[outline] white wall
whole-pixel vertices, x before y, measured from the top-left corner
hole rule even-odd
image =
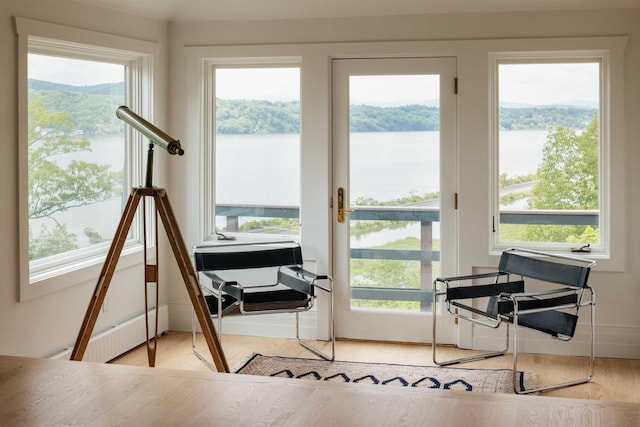
[[[634,219],[638,216],[640,198],[635,191],[640,180],[640,171],[636,166],[640,150],[638,146],[640,104],[640,10],[600,11],[432,15],[378,18],[320,19],[314,20],[235,22],[195,22],[170,24],[170,125],[178,134],[195,136],[188,143],[197,150],[197,124],[192,110],[194,93],[188,83],[192,78],[188,55],[198,46],[204,52],[214,50],[233,56],[240,51],[254,54],[287,45],[292,47],[285,49],[288,55],[308,55],[313,59],[318,45],[339,42],[428,41],[446,42],[463,40],[601,36],[628,35],[628,42],[624,57],[624,94],[625,98],[624,163],[617,166],[624,169],[626,189],[625,268],[622,272],[596,271],[590,280],[597,293],[597,353],[602,356],[640,357],[640,311],[635,308],[640,296],[640,266],[635,261],[640,255],[640,250],[635,243],[640,237]],[[467,272],[489,265],[488,249],[488,204],[485,200],[489,181],[488,166],[476,159],[488,159],[488,104],[468,99],[477,94],[484,98],[487,92],[487,62],[486,51],[467,51],[458,61],[458,75],[461,79],[458,106],[460,165],[459,190],[461,197],[460,224],[460,271]],[[197,204],[197,162],[173,163],[170,168],[171,185],[178,189],[191,188],[192,192],[180,191],[179,217],[190,222],[186,226],[188,244],[197,243],[197,218],[193,209]],[[328,231],[310,237],[303,232],[303,244],[321,249],[314,254],[319,264],[330,265],[329,245],[317,241],[330,232],[331,222],[320,219],[316,224]],[[170,297],[171,323],[174,328],[186,328],[185,298],[173,291]],[[483,346],[493,338],[468,330],[460,341],[476,346]],[[581,329],[571,352],[584,353],[584,333]],[[525,342],[524,351],[536,351],[541,349],[536,341]],[[327,114],[320,114],[313,125],[322,131]],[[327,152],[330,138],[323,136],[314,140],[313,144],[323,143]],[[328,200],[329,191],[313,194],[321,200]],[[325,80],[318,85],[328,85]]]
[[[69,287],[55,293],[18,303],[19,278],[18,273],[18,184],[17,147],[18,141],[17,47],[13,18],[15,16],[131,38],[159,43],[161,54],[156,58],[155,93],[154,101],[158,125],[165,123],[167,99],[166,56],[168,27],[166,23],[94,8],[66,0],[3,0],[0,4],[0,144],[3,153],[0,157],[1,202],[0,207],[0,332],[0,354],[46,357],[74,344],[97,279]],[[116,273],[108,293],[108,310],[100,314],[94,331],[99,332],[143,312],[144,284],[141,265],[139,265]],[[156,182],[163,184],[162,171],[165,161],[160,158]],[[166,303],[167,291],[160,294]]]

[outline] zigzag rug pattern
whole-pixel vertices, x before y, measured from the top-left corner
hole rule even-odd
[[[514,393],[512,371],[508,369],[499,369],[495,370],[481,369],[446,368],[440,367],[387,364],[336,361],[330,362],[324,360],[268,356],[255,354],[235,372],[243,374],[322,381],[429,388],[434,389],[502,393]],[[533,374],[517,372],[519,387],[530,388],[536,384]]]

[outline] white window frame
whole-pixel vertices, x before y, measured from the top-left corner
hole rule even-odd
[[[200,200],[206,201],[200,205],[200,215],[202,219],[199,232],[200,241],[209,241],[218,239],[216,232],[215,192],[216,184],[215,156],[216,150],[216,138],[215,107],[216,103],[215,82],[216,68],[262,68],[295,67],[301,69],[301,57],[269,57],[267,58],[210,58],[201,60],[200,94],[199,112],[201,135],[201,148],[202,152],[200,169],[203,173],[200,178],[201,192],[202,196]],[[278,239],[300,239],[299,235],[290,236],[284,235],[265,235],[250,233],[224,233],[236,236],[245,236],[253,240],[265,239],[269,240]],[[300,130],[300,136],[302,144],[302,130]]]
[[[600,94],[599,117],[600,134],[599,185],[599,214],[601,242],[593,247],[588,256],[597,260],[599,265],[613,271],[621,271],[624,267],[624,179],[621,167],[611,167],[622,160],[624,130],[623,125],[623,101],[622,92],[617,82],[623,81],[622,57],[607,49],[598,50],[561,51],[521,52],[496,52],[489,55],[489,82],[491,161],[491,207],[492,229],[498,230],[499,224],[499,118],[499,81],[498,68],[500,64],[519,63],[554,63],[584,61],[589,62],[596,62],[600,64]],[[499,241],[499,232],[491,232],[490,252],[495,255],[507,248],[514,246],[568,253],[575,244],[563,243],[528,242],[507,243]]]
[[[29,261],[28,174],[28,54],[32,53],[122,64],[127,71],[126,104],[135,111],[152,119],[153,91],[153,58],[159,49],[156,43],[143,41],[16,17],[16,30],[18,38],[18,91],[19,129],[18,133],[19,155],[19,199],[20,279],[19,300],[23,301],[53,292],[94,279],[98,276],[111,242],[69,252],[33,262]],[[125,134],[127,151],[125,172],[127,176],[124,192],[128,194],[128,188],[142,180],[142,152],[143,142],[140,134],[127,127]],[[118,265],[119,270],[142,262],[142,220],[139,215],[132,228],[134,238],[127,240]]]

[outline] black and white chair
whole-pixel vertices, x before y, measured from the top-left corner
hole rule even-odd
[[[280,313],[295,313],[296,338],[301,345],[323,359],[333,361],[335,357],[335,344],[333,310],[333,279],[328,275],[319,275],[304,269],[301,246],[296,242],[258,242],[197,246],[194,250],[195,269],[201,278],[200,282],[211,316],[217,319],[218,334],[222,337],[223,317],[238,315],[242,316]],[[327,354],[300,338],[300,313],[312,309],[318,294],[317,290],[326,293],[330,299],[330,328],[331,354]],[[196,349],[196,325],[193,321],[192,347],[195,354],[205,363],[211,367],[210,362]]]
[[[437,278],[433,283],[434,308],[439,303],[445,303],[447,313],[457,318],[477,325],[496,328],[506,323],[504,347],[498,350],[468,357],[442,361],[437,359],[437,316],[434,309],[433,324],[433,360],[439,367],[504,355],[509,350],[509,325],[513,326],[513,355],[514,391],[521,394],[537,392],[585,383],[593,378],[595,335],[595,297],[593,289],[588,285],[590,270],[596,264],[591,260],[577,257],[513,248],[502,252],[497,271],[473,275]],[[590,343],[589,366],[585,377],[565,382],[528,389],[522,389],[522,385],[517,383],[519,331],[523,328],[532,329],[561,341],[570,341],[574,336],[581,309],[585,306],[589,307],[590,329]]]

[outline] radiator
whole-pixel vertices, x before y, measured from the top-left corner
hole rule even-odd
[[[97,362],[103,363],[113,359],[145,342],[146,340],[146,334],[144,314],[123,323],[117,325],[91,338],[84,355],[82,361]],[[159,308],[158,330],[158,334],[168,331],[168,308],[166,305]],[[69,359],[72,352],[72,348],[68,348],[50,357],[50,359]],[[155,309],[148,312],[149,320],[150,332],[152,335],[155,319]]]

